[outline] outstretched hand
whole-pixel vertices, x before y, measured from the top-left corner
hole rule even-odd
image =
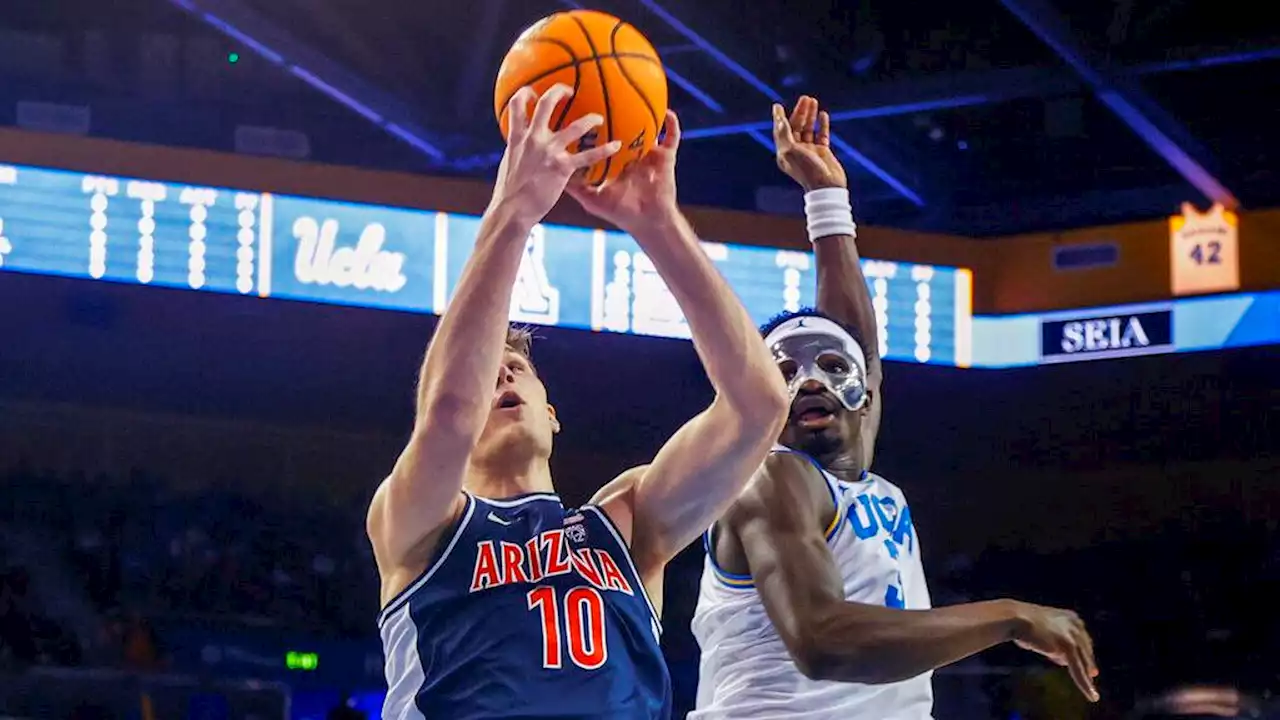
[[[676,210],[675,164],[681,135],[679,122],[675,112],[668,110],[664,125],[664,134],[648,153],[625,170],[620,177],[599,189],[589,187],[579,178],[569,184],[566,191],[589,212],[632,234],[646,223],[661,219],[667,213]]]
[[[1071,611],[1020,602],[1020,616],[1023,622],[1014,638],[1016,644],[1025,649],[1038,653],[1058,665],[1067,668],[1074,682],[1089,701],[1096,702],[1100,699],[1093,680],[1098,674],[1092,639],[1079,616]]]
[[[507,113],[509,126],[507,147],[500,165],[494,189],[494,202],[511,202],[522,217],[534,223],[541,221],[557,202],[573,175],[617,153],[622,144],[616,141],[581,152],[571,152],[585,135],[604,122],[600,114],[587,114],[556,132],[549,126],[556,105],[572,96],[573,90],[566,85],[556,84],[538,99],[533,88],[526,87],[517,92],[508,104]],[[531,119],[527,107],[537,99]]]
[[[809,96],[801,96],[789,118],[781,104],[774,104],[772,108],[774,126],[773,131],[777,164],[780,169],[799,183],[806,192],[817,189],[833,187],[847,188],[847,177],[843,167],[830,148],[830,115],[825,111],[819,112],[817,100]]]

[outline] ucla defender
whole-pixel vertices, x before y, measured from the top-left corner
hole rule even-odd
[[[680,131],[674,113],[667,116],[664,138],[656,149],[618,181],[597,192],[575,185],[574,174],[618,150],[618,143],[571,153],[602,118],[591,115],[555,132],[549,126],[554,107],[573,93],[559,85],[537,100],[527,88],[511,100],[509,141],[472,255],[426,353],[419,380],[416,421],[407,446],[371,502],[366,523],[381,578],[382,611],[378,621],[386,658],[387,695],[382,716],[390,720],[500,718],[668,718],[671,700],[670,680],[659,646],[661,585],[665,563],[703,531],[732,501],[767,454],[786,412],[786,389],[746,312],[712,265],[676,204],[674,169]],[[679,429],[647,466],[630,469],[606,485],[584,508],[565,509],[555,492],[548,461],[560,423],[530,357],[528,334],[509,331],[507,319],[527,237],[567,189],[586,209],[634,235],[679,303],[716,396],[710,407]]]
[[[1093,643],[1075,613],[1006,600],[932,609],[906,496],[894,484],[868,471],[879,424],[881,375],[874,310],[860,266],[844,170],[829,149],[829,119],[812,98],[801,98],[789,120],[781,106],[774,106],[778,166],[805,188],[808,227],[818,263],[818,310],[783,315],[764,328],[765,340],[790,388],[791,407],[775,453],[771,453],[741,496],[706,535],[708,554],[692,628],[702,650],[697,708],[690,718],[804,718],[814,720],[919,720],[932,717],[931,671],[1010,639],[1066,667],[1085,696],[1095,701]]]

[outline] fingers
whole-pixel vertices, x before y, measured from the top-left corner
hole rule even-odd
[[[594,129],[603,124],[604,120],[602,116],[596,113],[589,113],[576,120],[563,128],[554,135],[554,144],[561,148],[568,147],[579,141]]]
[[[616,140],[604,145],[580,152],[569,154],[569,163],[575,170],[587,168],[610,157],[618,152],[621,148],[621,142]]]
[[[526,86],[516,92],[509,101],[507,109],[508,119],[508,138],[515,138],[522,137],[527,131],[529,126],[528,111],[529,106],[536,98],[536,94],[532,87]]]
[[[1076,613],[1072,612],[1068,614],[1072,629],[1072,638],[1076,646],[1078,646],[1086,662],[1086,669],[1089,673],[1089,677],[1097,677],[1098,673],[1093,642],[1092,638],[1083,621]]]
[[[802,96],[797,102],[791,113],[789,120],[792,135],[798,142],[803,142],[804,115],[806,104],[807,96]]]
[[[815,139],[817,144],[826,147],[830,146],[830,114],[824,110],[819,113],[818,129],[817,134]]]
[[[564,84],[557,84],[552,87],[538,100],[530,126],[535,129],[549,129],[552,115],[557,105],[562,101],[572,96],[574,92],[572,88]]]
[[[1099,673],[1097,666],[1094,647],[1092,639],[1088,632],[1082,626],[1081,629],[1082,640],[1081,644],[1086,658],[1088,662],[1087,667],[1091,677],[1097,677]]]
[[[1070,658],[1069,669],[1077,685],[1088,699],[1092,702],[1097,702],[1100,698],[1093,679],[1098,674],[1092,658],[1086,651],[1082,643],[1074,646]]]
[[[809,96],[805,96],[800,100],[803,107],[802,130],[800,136],[801,141],[807,144],[813,144],[815,137],[815,127],[817,119],[817,111],[818,105],[817,100]]]
[[[1080,647],[1076,646],[1067,655],[1067,668],[1074,683],[1085,697],[1091,702],[1097,702],[1099,698],[1097,691],[1089,674]]]
[[[679,119],[674,111],[668,109],[665,119],[662,132],[661,147],[673,151],[677,150],[680,144],[681,130]]]
[[[772,108],[773,120],[773,135],[775,142],[775,148],[780,153],[790,148],[794,143],[794,139],[789,122],[782,104],[774,104]]]
[[[1067,664],[1064,656],[1060,651],[1049,649],[1038,644],[1034,644],[1027,641],[1017,640],[1016,643],[1019,647],[1038,654],[1057,665],[1064,666]]]

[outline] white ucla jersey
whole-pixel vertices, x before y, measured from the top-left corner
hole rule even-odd
[[[799,671],[771,622],[749,576],[730,574],[717,567],[709,547],[691,630],[702,648],[696,708],[689,716],[690,720],[787,719],[801,717],[812,720],[924,720],[932,718],[932,672],[898,683],[874,685],[810,680]],[[920,556],[920,547],[904,494],[895,485],[872,473],[859,482],[845,483],[822,471],[836,505],[836,514],[825,533],[848,601],[914,610],[931,608]]]

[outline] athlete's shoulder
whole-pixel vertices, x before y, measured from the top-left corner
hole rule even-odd
[[[887,479],[883,476],[872,472],[867,472],[867,479],[873,483],[881,495],[891,495],[896,497],[900,500],[905,501],[906,497],[902,489],[894,483]]]
[[[630,548],[633,533],[634,519],[634,494],[636,487],[643,478],[649,464],[632,467],[620,473],[598,490],[583,508],[594,508],[603,515],[603,520],[615,529],[626,546]]]
[[[592,497],[588,504],[600,507],[605,507],[614,502],[621,501],[631,504],[631,494],[650,466],[646,464],[629,468],[620,473],[598,490]]]
[[[762,469],[767,473],[775,472],[789,476],[799,475],[812,477],[815,471],[819,477],[827,475],[821,464],[809,454],[780,444],[774,444],[762,465]]]
[[[809,456],[782,446],[775,446],[774,450],[767,456],[756,474],[716,524],[729,527],[741,532],[745,527],[762,523],[773,531],[785,528],[803,527],[825,515],[837,497],[818,464]]]

